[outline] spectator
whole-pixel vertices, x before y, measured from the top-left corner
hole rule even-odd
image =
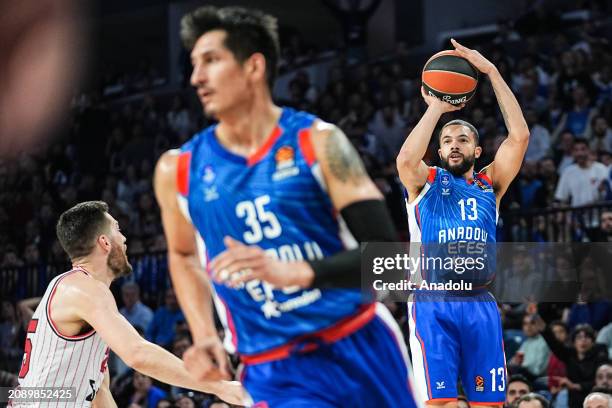
[[[166,398],[166,392],[159,388],[152,385],[152,381],[150,377],[135,371],[133,377],[133,386],[134,390],[129,400],[130,404],[137,404],[143,408],[155,408],[159,400]]]
[[[525,160],[532,161],[537,161],[541,159],[549,153],[551,141],[549,132],[545,127],[540,124],[537,112],[532,109],[525,110],[525,119],[529,127],[530,135],[528,147],[525,156]]]
[[[547,366],[550,351],[543,338],[536,329],[534,315],[525,315],[523,318],[523,332],[525,339],[516,353],[510,362],[511,366],[516,366],[520,367],[524,370],[526,375],[533,379],[537,378],[543,374]]]
[[[565,112],[560,121],[558,126],[562,129],[567,130],[578,137],[584,137],[589,124],[597,113],[597,109],[591,107],[589,99],[585,89],[583,86],[577,85],[572,91],[572,96],[573,104],[571,110]]]
[[[574,142],[573,153],[575,164],[570,165],[561,175],[555,194],[555,199],[570,204],[572,207],[590,204],[597,202],[601,198],[600,187],[608,176],[608,171],[604,165],[598,162],[592,162],[589,158],[589,152],[588,143],[583,139],[579,139]]]
[[[542,187],[544,191],[544,202],[548,205],[554,201],[554,195],[557,183],[558,183],[558,177],[557,170],[554,163],[553,159],[550,157],[543,157],[538,163],[538,175],[542,183]]]
[[[508,379],[506,395],[506,400],[504,404],[504,408],[511,408],[516,401],[523,396],[531,392],[532,389],[531,384],[525,376],[518,374],[514,374]]]
[[[542,208],[546,206],[546,190],[544,189],[543,182],[537,177],[537,163],[534,161],[526,160],[520,170],[520,176],[518,180],[520,197],[519,198],[519,203],[522,208]]]
[[[588,129],[584,137],[589,141],[591,150],[596,151],[603,151],[612,152],[612,129],[610,129],[607,119],[603,116],[597,116],[592,119],[592,124]]]
[[[133,326],[148,327],[153,317],[153,313],[150,308],[143,304],[140,299],[140,286],[135,282],[126,282],[121,286],[122,294],[122,298],[124,305],[120,310],[120,312]]]
[[[586,396],[584,400],[583,407],[586,408],[610,408],[612,405],[612,397],[607,394],[599,392],[595,392]]]
[[[146,334],[146,339],[164,347],[168,347],[173,341],[175,334],[175,327],[177,323],[185,320],[182,312],[179,308],[177,300],[173,289],[169,288],[166,292],[165,297],[165,305],[158,308],[154,314],[153,319],[149,325]]]
[[[547,371],[548,381],[548,387],[553,395],[557,395],[562,389],[559,383],[559,379],[567,376],[566,366],[555,354],[551,353],[550,354]],[[557,341],[567,346],[568,338],[568,328],[566,324],[559,320],[557,320],[550,323],[549,327],[550,327]]]
[[[610,322],[600,330],[598,334],[596,339],[596,343],[605,345],[608,349],[608,354],[612,359],[612,322]]]
[[[195,408],[196,406],[194,400],[188,395],[183,395],[180,395],[175,398],[174,406],[177,408]]]
[[[513,408],[548,408],[550,404],[542,395],[534,393],[530,393],[525,395],[524,395],[517,400],[513,406]]]
[[[608,390],[609,393],[612,392],[612,363],[608,362],[598,367],[595,378],[595,387]]]
[[[156,408],[173,408],[173,406],[172,401],[168,400],[169,399],[161,398],[157,403]]]
[[[567,131],[562,133],[559,138],[559,147],[555,149],[555,162],[557,167],[557,171],[559,175],[563,174],[563,173],[570,165],[574,163],[573,149],[574,143],[574,135],[570,132]]]
[[[607,360],[607,350],[602,345],[594,345],[595,334],[592,328],[587,325],[580,325],[575,328],[571,336],[572,346],[568,346],[558,341],[552,332],[551,327],[546,327],[546,323],[538,316],[536,319],[536,327],[542,334],[551,351],[562,361],[567,365],[567,377],[563,377],[559,381],[560,386],[568,388],[569,394],[569,404],[570,408],[579,407],[583,400],[594,385],[595,373],[597,367]]]

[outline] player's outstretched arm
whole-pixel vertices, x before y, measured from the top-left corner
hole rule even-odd
[[[100,387],[96,393],[95,397],[92,403],[92,408],[118,408],[110,391],[110,379],[109,370],[105,370],[104,379]]]
[[[230,376],[226,355],[215,328],[212,307],[212,288],[207,276],[202,267],[197,251],[194,228],[181,212],[178,202],[177,179],[177,166],[179,153],[176,149],[163,154],[159,160],[155,169],[154,186],[156,197],[160,208],[162,221],[167,243],[170,274],[177,297],[182,310],[185,315],[195,344],[185,353],[185,360],[189,368],[198,379],[213,379],[217,368],[226,376]],[[214,365],[210,364],[213,359]]]
[[[434,96],[426,94],[422,86],[421,93],[428,107],[425,113],[411,132],[406,139],[396,159],[397,168],[400,179],[408,192],[410,203],[416,198],[425,184],[428,176],[428,167],[422,159],[425,155],[432,135],[441,116],[445,113],[461,109],[465,105],[454,106],[446,102],[440,100]]]
[[[62,308],[73,308],[72,314],[85,321],[92,326],[113,351],[130,367],[146,375],[165,383],[202,392],[215,394],[233,404],[240,404],[245,400],[242,388],[238,382],[226,381],[198,381],[186,369],[183,361],[161,347],[142,338],[126,319],[119,312],[111,292],[104,284],[85,276],[80,276],[72,279],[70,287],[66,288],[61,295]]]
[[[467,59],[477,68],[489,77],[503,116],[505,124],[508,130],[508,136],[500,146],[492,163],[487,167],[486,172],[493,182],[498,202],[519,171],[529,142],[529,129],[522,112],[519,103],[495,66],[477,51],[463,46],[453,39],[452,42],[458,54]]]

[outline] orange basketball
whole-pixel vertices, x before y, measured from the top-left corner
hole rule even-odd
[[[474,94],[476,90],[478,82],[478,70],[464,58],[455,55],[450,51],[441,51],[430,58],[425,65],[422,74],[422,81],[425,92],[449,103],[456,105],[467,102]]]

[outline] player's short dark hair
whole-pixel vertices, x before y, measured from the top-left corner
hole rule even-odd
[[[584,145],[588,148],[589,148],[589,144],[587,140],[584,138],[575,138],[574,141],[573,145],[574,147],[579,144],[583,144]]]
[[[535,400],[539,401],[541,404],[542,408],[549,408],[550,404],[548,400],[543,396],[537,393],[536,393],[531,392],[527,394],[522,396],[513,403],[513,407],[518,408],[521,402],[527,402]]]
[[[532,386],[528,379],[523,375],[521,374],[514,374],[509,377],[507,384],[509,386],[511,383],[516,382],[521,382],[525,383],[528,387],[530,391],[532,390]]]
[[[96,240],[99,235],[107,231],[109,225],[109,221],[105,214],[108,212],[109,207],[104,201],[89,201],[77,204],[63,213],[61,215],[56,226],[56,234],[61,245],[70,258],[73,259],[89,255],[95,246]]]
[[[478,130],[470,123],[466,121],[460,119],[456,119],[450,121],[443,125],[443,126],[440,130],[438,137],[438,141],[442,137],[442,133],[445,128],[449,126],[456,125],[466,126],[467,127],[473,132],[475,140],[477,147],[479,144],[479,137]]]
[[[574,342],[576,337],[579,333],[583,333],[594,341],[595,341],[596,337],[595,331],[590,324],[583,323],[585,324],[579,324],[575,326],[571,334],[571,341]]]
[[[568,325],[564,322],[560,320],[555,320],[549,323],[549,327],[551,328],[554,326],[559,326],[563,327],[566,332],[570,332],[569,331]]]
[[[237,60],[242,63],[255,53],[261,53],[265,57],[267,82],[272,89],[277,73],[280,50],[277,23],[276,18],[261,11],[239,7],[226,7],[202,6],[182,17],[180,33],[184,46],[191,51],[199,38],[206,33],[215,30],[224,30],[227,34],[224,44],[234,55]]]

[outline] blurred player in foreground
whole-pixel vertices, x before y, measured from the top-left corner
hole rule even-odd
[[[433,133],[442,114],[461,109],[422,92],[428,107],[424,115],[405,141],[397,159],[398,172],[407,192],[407,207],[411,241],[444,245],[457,241],[494,244],[499,202],[519,170],[529,141],[529,131],[518,102],[494,65],[475,50],[468,49],[453,40],[456,55],[465,58],[491,80],[509,135],[500,146],[492,163],[477,174],[474,170],[474,162],[481,154],[477,130],[466,121],[454,120],[444,125],[439,135],[441,168],[428,166],[422,161]],[[506,373],[501,322],[495,300],[485,286],[493,279],[492,270],[486,270],[487,276],[478,276],[473,291],[417,291],[409,304],[411,349],[417,387],[430,405],[457,406],[457,380],[459,375],[471,405],[489,406],[502,405],[505,399]],[[440,271],[425,270],[421,277],[432,283],[475,278],[458,271],[451,271],[445,275]]]
[[[238,354],[245,366],[240,379],[259,407],[413,407],[406,349],[398,327],[387,309],[359,293],[360,259],[358,241],[393,241],[396,235],[382,196],[368,176],[356,151],[340,129],[307,113],[275,106],[270,95],[280,52],[275,18],[252,9],[201,7],[183,18],[181,36],[191,52],[193,71],[191,78],[206,114],[218,120],[218,124],[202,130],[179,149],[163,154],[156,167],[155,187],[168,244],[170,269],[174,286],[192,333],[195,345],[183,355],[188,369],[202,379],[228,375],[227,358],[215,329],[211,307],[213,297],[225,329],[225,348]]]
[[[107,365],[110,350],[114,351],[127,365],[148,376],[169,384],[215,394],[229,402],[239,404],[243,402],[245,395],[239,383],[226,381],[197,381],[187,372],[182,361],[162,348],[143,339],[119,312],[109,287],[113,280],[131,273],[132,268],[127,259],[125,237],[120,231],[118,223],[108,212],[108,207],[105,202],[93,201],[78,204],[62,214],[57,225],[57,237],[73,263],[73,269],[58,276],[51,281],[28,326],[23,362],[19,374],[19,388],[40,387],[75,387],[77,400],[69,403],[57,398],[53,406],[106,407],[117,407],[109,390],[109,376]],[[29,405],[14,402],[13,406]]]

